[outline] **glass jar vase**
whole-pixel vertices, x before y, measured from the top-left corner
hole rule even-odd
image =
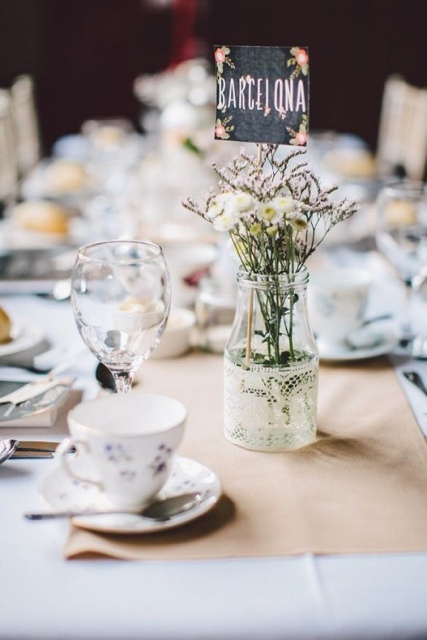
[[[226,438],[233,443],[249,449],[260,451],[285,451],[299,448],[313,441],[316,434],[317,402],[319,359],[317,345],[308,319],[306,296],[308,273],[305,267],[298,272],[290,275],[269,275],[249,274],[243,271],[238,272],[238,292],[236,310],[232,331],[224,352],[224,413]]]

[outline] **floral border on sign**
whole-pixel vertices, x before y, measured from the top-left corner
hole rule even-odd
[[[309,57],[307,52],[305,49],[298,47],[291,47],[290,52],[294,57],[290,58],[287,63],[288,68],[289,67],[295,64],[295,68],[290,77],[293,78],[297,78],[301,73],[305,76],[307,76],[309,72]]]
[[[234,125],[229,125],[232,119],[232,116],[228,116],[222,120],[218,118],[215,124],[215,137],[219,139],[225,140],[230,138],[229,132],[234,131]]]
[[[235,66],[231,59],[228,55],[230,53],[230,49],[226,46],[217,47],[214,54],[217,71],[217,78],[221,77],[223,70],[223,65],[226,64],[231,68],[235,68]]]
[[[290,135],[289,145],[302,146],[306,145],[307,141],[307,114],[303,114],[301,122],[298,131],[296,131],[290,127],[287,127],[287,131],[288,131]]]

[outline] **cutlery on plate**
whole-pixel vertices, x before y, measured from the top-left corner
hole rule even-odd
[[[10,403],[15,404],[19,404],[27,400],[37,396],[54,387],[60,383],[60,379],[55,380],[47,379],[41,379],[33,380],[6,394],[0,397],[0,404],[5,404]]]
[[[120,514],[133,514],[159,521],[167,521],[172,517],[186,511],[190,510],[201,502],[203,498],[202,494],[198,493],[186,493],[159,500],[154,501],[140,510],[113,509],[105,510],[91,510],[44,512],[32,512],[24,514],[25,518],[32,520],[52,519],[61,518],[70,518],[78,516],[90,516]]]
[[[11,404],[10,408],[3,414],[3,418],[6,418],[16,406],[45,393],[51,389],[59,385],[71,385],[73,378],[67,378],[45,379],[39,380],[35,380],[24,385],[12,392],[0,397],[0,404]]]
[[[69,367],[70,363],[68,360],[57,367],[56,367],[44,375],[35,377],[15,390],[7,394],[0,397],[0,404],[10,403],[16,405],[26,401],[44,393],[54,387],[62,384],[71,385],[75,378],[68,377],[64,378],[56,378],[57,375]],[[5,382],[4,378],[2,381]]]
[[[421,377],[417,372],[413,371],[404,371],[403,374],[405,377],[407,379],[426,395],[427,395],[427,388],[423,381]]]

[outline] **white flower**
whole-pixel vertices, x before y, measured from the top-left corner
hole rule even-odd
[[[234,196],[233,192],[227,192],[216,195],[210,202],[209,208],[207,212],[209,219],[214,220],[218,216],[222,214],[227,210],[229,203]]]
[[[280,213],[285,214],[289,213],[293,211],[297,208],[297,203],[289,197],[280,196],[275,198],[272,202],[272,204]]]
[[[269,226],[266,230],[266,232],[269,236],[274,237],[278,231],[278,229],[279,229],[277,225],[271,225],[273,226]]]
[[[249,194],[243,193],[236,193],[230,201],[230,206],[236,210],[241,213],[245,213],[253,209],[255,204],[254,199]]]
[[[257,222],[254,222],[249,229],[251,234],[256,237],[256,236],[260,235],[261,231],[262,231],[262,227],[261,223]]]
[[[297,212],[291,216],[290,217],[290,221],[292,225],[298,232],[307,229],[308,225],[308,223],[306,219],[298,212]]]
[[[227,231],[231,229],[231,228],[235,226],[239,219],[238,214],[229,210],[224,210],[221,214],[217,215],[213,220],[213,226],[215,230],[220,231]]]
[[[225,167],[213,164],[220,181],[217,185],[218,196],[211,190],[206,194],[202,206],[190,198],[183,204],[186,208],[212,223],[216,230],[229,232],[243,268],[251,272],[265,274],[294,272],[298,270],[322,241],[327,233],[339,222],[346,219],[356,211],[356,204],[345,200],[337,200],[334,195],[337,186],[322,189],[318,179],[307,163],[295,159],[305,152],[298,150],[291,152],[283,159],[275,160],[276,147],[272,145],[259,145],[257,157],[248,155],[244,149]]]
[[[275,224],[280,221],[282,215],[280,211],[271,203],[267,203],[261,205],[258,209],[257,216],[259,220],[268,224]]]

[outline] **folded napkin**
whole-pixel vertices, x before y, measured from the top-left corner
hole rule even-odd
[[[317,442],[301,450],[287,453],[266,453],[249,451],[230,444],[223,436],[222,403],[222,357],[203,354],[193,354],[167,363],[167,368],[159,361],[148,361],[142,369],[144,391],[163,393],[183,401],[189,409],[188,425],[180,452],[210,467],[221,479],[225,496],[213,511],[181,528],[150,535],[123,535],[96,533],[71,526],[64,552],[67,558],[105,556],[129,559],[183,559],[288,555],[308,552],[337,554],[427,551],[427,446],[388,360],[384,358],[350,365],[321,366],[318,417],[319,437]]]
[[[27,384],[0,382],[0,428],[21,427],[52,427],[55,423],[59,413],[68,400],[74,380],[73,378],[61,378],[61,379],[43,382],[32,382]],[[16,405],[5,402],[9,398],[15,402],[20,402]]]

